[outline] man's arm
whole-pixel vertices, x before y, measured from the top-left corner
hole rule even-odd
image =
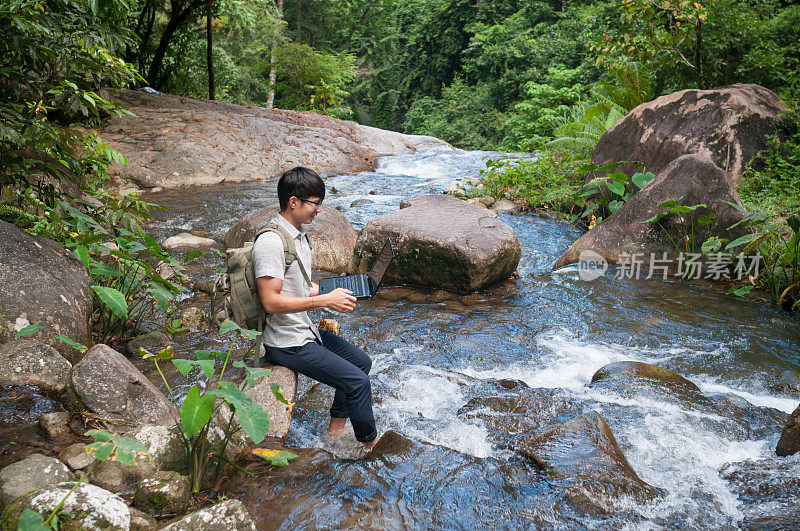
[[[280,294],[284,281],[279,278],[266,276],[257,278],[257,286],[262,305],[267,313],[274,314],[281,314],[301,312],[316,308],[326,307],[339,312],[347,312],[354,309],[356,300],[351,291],[342,288],[338,288],[330,293],[318,296],[319,288],[317,284],[312,284],[311,297],[297,297]]]

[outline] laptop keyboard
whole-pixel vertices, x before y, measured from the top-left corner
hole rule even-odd
[[[340,287],[351,291],[357,295],[367,295],[368,293],[362,281],[363,281],[364,277],[356,276],[346,276],[346,277],[337,278],[336,287]]]

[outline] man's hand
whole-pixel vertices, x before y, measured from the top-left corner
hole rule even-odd
[[[333,291],[320,297],[324,305],[325,306],[337,312],[348,312],[353,310],[357,299],[353,296],[351,291],[343,288],[338,288]]]

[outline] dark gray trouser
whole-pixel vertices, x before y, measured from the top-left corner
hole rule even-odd
[[[356,438],[363,443],[375,440],[377,433],[372,407],[371,386],[368,374],[372,364],[367,354],[361,349],[332,333],[320,330],[322,345],[312,341],[300,347],[281,348],[265,346],[267,360],[286,367],[336,389],[330,415],[336,418],[350,418]]]

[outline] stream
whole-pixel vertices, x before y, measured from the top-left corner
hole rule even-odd
[[[563,221],[538,216],[500,214],[523,242],[518,278],[472,296],[432,294],[434,290],[390,285],[346,315],[317,310],[311,319],[334,318],[341,322],[343,336],[365,349],[374,362],[371,374],[378,432],[397,432],[396,451],[361,461],[338,460],[316,449],[278,473],[236,486],[228,495],[242,499],[260,528],[587,528],[779,528],[800,520],[800,454],[782,459],[773,452],[788,414],[797,406],[800,396],[777,391],[774,386],[781,371],[800,368],[800,317],[767,305],[726,295],[716,287],[673,280],[616,279],[612,270],[592,282],[580,280],[574,268],[553,272],[550,267],[581,232]],[[644,503],[622,495],[596,500],[597,510],[585,510],[569,501],[575,481],[543,472],[515,451],[519,437],[536,427],[537,418],[560,415],[562,406],[571,411],[596,411],[606,420],[634,471],[662,494]],[[488,152],[432,151],[383,158],[375,172],[327,177],[327,204],[340,207],[358,231],[371,218],[395,210],[404,197],[440,192],[455,178],[479,175],[487,156],[514,156]],[[157,239],[200,228],[218,241],[241,216],[276,201],[275,180],[168,191],[150,197],[169,209],[156,213],[150,229]],[[652,363],[674,370],[698,386],[703,396],[689,397],[657,387],[588,386],[594,373],[606,364],[625,360]],[[292,426],[285,444],[300,448],[321,448],[332,391],[301,376]],[[198,333],[188,334],[177,350],[187,353],[196,348],[220,348],[221,339]],[[547,396],[543,407],[533,396]]]

